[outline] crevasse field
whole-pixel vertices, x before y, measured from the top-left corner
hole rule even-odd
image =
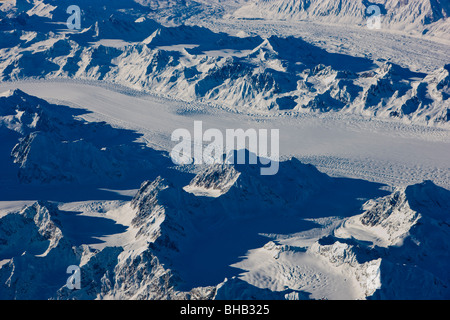
[[[307,300],[312,299],[450,299],[450,4],[435,0],[377,0],[381,15],[380,29],[368,28],[367,1],[336,1],[272,0],[179,1],[175,0],[78,1],[80,28],[70,29],[68,7],[76,3],[65,0],[13,0],[0,2],[0,299],[123,299]],[[260,175],[262,164],[175,164],[170,155],[176,143],[170,136],[179,128],[194,132],[194,122],[201,121],[203,129],[279,130],[279,164],[275,175]],[[70,265],[80,269],[80,285],[74,290],[68,281]]]

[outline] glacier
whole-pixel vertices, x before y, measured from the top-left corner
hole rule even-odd
[[[123,187],[123,180],[111,175],[109,166],[101,165],[102,171],[88,160],[76,158],[73,154],[85,155],[115,166],[128,180],[139,181],[126,171],[131,166],[152,179],[142,182],[138,190],[124,198],[116,196],[107,201],[60,200],[31,202],[19,210],[8,210],[0,219],[2,299],[249,299],[285,299],[338,298],[332,293],[313,285],[329,281],[336,285],[344,282],[340,298],[365,299],[448,298],[448,250],[450,191],[429,181],[389,191],[380,184],[345,178],[331,177],[294,158],[281,161],[279,174],[272,176],[260,176],[258,166],[231,164],[204,165],[203,169],[190,165],[173,168],[166,152],[153,150],[128,142],[128,147],[117,153],[105,154],[106,160],[99,156],[105,144],[112,149],[127,141],[120,131],[104,123],[87,122],[77,118],[83,111],[49,103],[18,90],[3,94],[2,129],[16,133],[16,144],[10,152],[17,169],[17,184],[57,185],[60,190],[104,185],[110,178]],[[79,265],[81,270],[81,290],[67,288],[65,269],[70,265]],[[44,148],[52,152],[52,158],[33,158],[32,153],[35,148]],[[70,147],[69,137],[83,137],[83,142],[74,152]],[[149,163],[139,167],[139,153],[143,153]],[[46,290],[36,290],[35,282],[46,283]],[[273,278],[270,284],[261,280],[268,276]],[[69,173],[77,179],[75,183],[69,179]],[[45,145],[50,141],[55,147],[51,149]],[[87,223],[97,227],[86,228]]]
[[[66,0],[15,0],[0,3],[0,300],[344,300],[450,300],[450,167],[450,64],[448,60],[449,4],[435,0],[381,0],[382,30],[367,30],[367,7],[373,3],[365,1],[335,1],[273,0],[180,1],[176,0],[78,1],[82,17],[79,30],[67,28],[67,8],[74,3]],[[178,164],[172,163],[170,133],[200,120],[209,128],[280,128],[280,152],[277,175],[260,175],[261,163]],[[69,265],[80,268],[80,288],[75,290],[67,284]],[[248,150],[240,149],[233,155],[256,156]]]
[[[101,80],[125,85],[135,89],[161,94],[188,101],[206,101],[249,112],[280,112],[284,113],[319,112],[342,112],[389,118],[399,118],[409,122],[441,125],[448,126],[450,105],[449,100],[449,64],[428,73],[416,72],[390,62],[329,52],[294,36],[282,37],[273,35],[265,38],[258,36],[241,37],[212,31],[204,27],[185,25],[166,27],[146,17],[147,7],[136,7],[125,12],[109,6],[106,12],[91,12],[99,9],[87,4],[81,4],[86,11],[83,15],[87,17],[111,15],[106,19],[95,22],[87,18],[83,21],[84,29],[74,32],[68,29],[52,30],[50,22],[55,19],[61,22],[66,13],[61,11],[62,5],[53,9],[51,18],[18,9],[3,17],[2,32],[9,41],[3,45],[0,67],[0,80],[5,81],[16,81],[22,79],[46,79],[63,78]],[[114,39],[116,44],[107,43],[104,39]],[[29,17],[22,24],[16,21]],[[216,55],[217,50],[228,53]],[[39,62],[39,69],[31,67]],[[118,39],[124,42],[117,44]]]

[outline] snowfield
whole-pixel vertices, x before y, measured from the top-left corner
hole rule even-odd
[[[273,299],[362,299],[373,296],[383,298],[411,297],[392,292],[381,285],[384,267],[395,272],[396,254],[374,251],[368,256],[377,258],[361,263],[345,258],[370,250],[371,246],[390,249],[399,245],[390,238],[400,237],[403,242],[418,220],[386,213],[376,219],[386,219],[382,226],[366,228],[358,214],[363,210],[374,211],[379,197],[394,191],[392,196],[397,198],[396,186],[405,186],[432,177],[448,189],[448,130],[408,125],[393,121],[336,116],[291,117],[284,115],[259,117],[201,104],[190,104],[149,95],[133,96],[133,92],[114,90],[109,86],[63,81],[27,81],[2,84],[2,91],[11,87],[22,88],[4,92],[3,105],[16,106],[14,100],[27,106],[24,111],[16,111],[16,118],[3,115],[2,126],[21,134],[31,136],[16,145],[11,154],[21,165],[15,169],[21,182],[14,182],[14,174],[10,173],[11,180],[2,182],[2,228],[11,228],[8,217],[24,215],[23,206],[36,209],[36,204],[25,201],[35,197],[49,199],[60,205],[38,203],[39,208],[51,207],[45,219],[53,218],[65,240],[83,253],[76,254],[66,249],[67,263],[79,265],[88,279],[98,279],[84,290],[73,292],[62,286],[38,294],[27,291],[21,298],[31,297],[125,299],[193,298],[194,292],[197,298],[246,299],[242,292],[252,292],[252,296]],[[280,149],[284,160],[292,157],[308,159],[329,176],[299,162],[282,161],[278,175],[265,179],[250,165],[200,170],[169,169],[174,166],[166,155],[171,149],[170,133],[174,128],[192,128],[194,118],[214,128],[280,128]],[[446,220],[450,202],[449,191],[430,182],[424,194],[418,184],[412,200],[424,204],[425,213],[441,208],[442,213],[436,217],[440,232],[448,235]],[[15,262],[14,254],[24,249],[9,248],[18,239],[5,237],[7,249],[2,255],[4,277],[9,277]],[[30,251],[45,259],[59,242],[37,225],[37,238],[49,239],[50,246],[35,250],[30,239]],[[18,279],[1,297],[10,299],[24,282]],[[427,289],[427,297],[447,295],[443,285]],[[132,167],[154,179],[140,185],[139,178],[128,170]],[[41,148],[54,150],[52,158],[31,156]],[[408,270],[408,277],[421,277],[431,266],[425,265],[419,270]],[[135,278],[142,268],[152,270],[145,280]],[[160,277],[171,279],[167,287],[154,286]],[[120,131],[128,147],[112,142]],[[106,265],[93,274],[91,263]],[[387,228],[391,218],[403,227]],[[43,96],[55,106],[23,92]],[[68,153],[73,155],[63,165],[58,161]],[[73,143],[76,154],[86,155],[79,159],[70,151]],[[400,277],[388,281],[400,282],[399,287],[405,286]],[[107,288],[103,282],[105,275],[110,277]],[[2,162],[8,163],[9,154],[5,153]],[[360,161],[349,163],[343,156]],[[388,162],[392,175],[385,173]],[[101,152],[95,159],[85,158]],[[34,216],[35,223],[45,218]],[[435,279],[443,279],[440,270]],[[134,282],[135,290],[126,289]],[[91,135],[92,130],[103,135]],[[434,200],[436,191],[441,196]],[[347,241],[360,238],[361,242]]]
[[[296,156],[304,162],[313,164],[326,173],[331,175],[358,178],[390,185],[404,186],[429,179],[446,188],[450,188],[449,162],[450,156],[450,133],[449,129],[407,124],[393,120],[386,120],[349,115],[329,114],[265,115],[240,113],[215,105],[200,103],[192,103],[129,91],[125,88],[105,84],[64,81],[27,81],[0,84],[0,91],[19,89],[52,102],[90,111],[79,116],[89,121],[106,121],[115,127],[136,131],[141,135],[140,140],[150,147],[169,152],[177,144],[169,138],[176,128],[185,128],[193,133],[194,121],[203,121],[204,131],[208,128],[216,128],[225,132],[225,128],[244,129],[253,128],[280,129],[280,152],[282,157]]]
[[[3,14],[5,41],[1,52],[0,69],[0,81],[14,81],[28,79],[63,79],[100,80],[126,86],[136,90],[164,95],[190,102],[197,101],[222,105],[246,113],[326,113],[333,112],[398,119],[411,123],[447,127],[450,117],[449,87],[450,77],[450,66],[447,62],[447,46],[435,45],[430,41],[423,41],[407,60],[402,57],[388,60],[382,49],[375,49],[375,56],[328,48],[306,41],[297,34],[257,34],[214,32],[207,28],[194,25],[164,26],[145,17],[149,8],[137,7],[127,12],[118,10],[88,6],[85,28],[75,32],[62,30],[56,34],[51,28],[51,21],[62,19],[65,13],[58,7],[54,9],[52,18],[35,14],[23,22],[20,15]],[[431,69],[429,60],[419,64],[428,66],[426,73],[418,70],[417,63],[410,64],[411,59],[429,52],[430,46],[436,51],[435,68]],[[384,46],[386,37],[392,42],[392,35],[381,33],[369,45]],[[110,15],[108,19],[92,20],[93,13],[100,16]],[[436,58],[444,62],[436,65]],[[395,49],[387,55],[397,54]],[[346,42],[341,38],[332,41]],[[39,34],[28,29],[40,30]],[[32,67],[39,63],[39,69]]]
[[[378,0],[383,14],[381,30],[366,28],[368,1],[333,1],[273,0],[180,1],[174,0],[78,1],[82,17],[80,30],[66,29],[68,1],[17,0],[0,4],[0,299],[87,299],[216,300],[397,299],[450,299],[450,80],[448,3],[434,0]],[[201,121],[203,129],[278,129],[280,158],[276,175],[261,175],[262,159],[256,154],[257,164],[175,164],[169,155],[177,142],[170,140],[174,129],[194,130],[194,121]],[[74,291],[67,281],[69,266],[80,269],[80,288]],[[248,150],[234,150],[235,155],[253,156]]]

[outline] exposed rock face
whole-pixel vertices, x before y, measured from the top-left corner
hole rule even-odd
[[[152,11],[129,0],[129,11],[107,12],[120,4],[99,8],[83,2],[85,14],[83,30],[74,34],[58,33],[48,28],[49,16],[18,11],[4,17],[1,32],[7,40],[0,65],[0,80],[5,81],[34,78],[56,79],[60,78],[102,80],[123,85],[146,92],[163,94],[187,101],[203,101],[217,103],[241,111],[262,113],[295,112],[347,112],[384,118],[397,118],[415,123],[448,126],[450,104],[448,88],[448,67],[443,67],[429,74],[415,73],[394,64],[327,51],[304,41],[300,38],[272,36],[266,39],[257,36],[237,37],[222,33],[215,33],[203,27],[185,25],[165,27],[149,19],[136,19],[136,12],[147,14]],[[259,1],[248,6],[257,6],[250,13],[276,10],[278,14],[309,15],[314,6],[313,17],[336,17],[344,11],[351,17],[366,20],[367,2],[344,1],[339,7],[333,2],[312,1],[311,6],[301,5],[302,1],[280,1]],[[393,0],[388,2],[402,18],[390,17],[393,22],[400,23],[407,17],[404,8],[416,20],[417,6],[422,8],[422,24],[427,25],[432,21],[446,21],[450,9],[441,3],[428,2],[425,6],[417,0],[409,2],[405,5]],[[100,40],[107,38],[129,41],[127,45],[115,47],[103,45]],[[66,15],[62,4],[51,9],[54,18]],[[207,53],[216,50],[225,50],[237,52],[233,55],[219,56]],[[15,23],[21,15],[25,16],[26,25]],[[33,52],[33,46],[39,46],[40,50]],[[91,19],[103,15],[109,18]],[[174,50],[181,46],[187,46],[182,50]],[[43,42],[47,43],[45,47],[38,44]]]
[[[72,109],[68,107],[50,104],[44,100],[29,95],[17,89],[0,98],[0,124],[7,129],[18,133],[20,137],[18,142],[11,151],[11,156],[13,160],[19,167],[18,175],[20,182],[28,184],[46,184],[69,183],[88,184],[92,183],[121,181],[125,176],[132,175],[141,170],[149,172],[158,166],[158,162],[165,160],[161,157],[155,156],[152,151],[143,150],[141,145],[126,140],[135,138],[136,134],[125,130],[115,129],[105,123],[86,122],[76,117],[86,111]],[[101,134],[102,140],[98,139]]]
[[[446,271],[450,258],[448,253],[450,230],[450,191],[434,185],[430,180],[425,182],[396,190],[391,194],[379,199],[370,201],[367,209],[363,214],[349,218],[343,225],[334,232],[335,236],[322,238],[310,248],[310,251],[326,258],[333,265],[344,269],[349,273],[355,273],[358,281],[366,296],[377,299],[397,299],[401,297],[421,297],[421,299],[444,299],[450,295],[447,284],[449,276]],[[362,238],[363,231],[374,236],[375,240],[367,241],[371,238]]]

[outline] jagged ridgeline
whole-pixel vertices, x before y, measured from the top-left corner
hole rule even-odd
[[[256,1],[250,2],[154,0],[81,0],[76,2],[82,11],[79,31],[67,28],[68,9],[73,0],[19,0],[3,2],[0,8],[0,81],[20,81],[61,79],[92,84],[127,91],[117,109],[111,108],[115,95],[110,91],[102,95],[93,88],[99,99],[68,99],[66,105],[36,97],[17,89],[0,92],[0,299],[403,299],[450,299],[450,192],[431,181],[418,182],[417,173],[430,172],[436,183],[446,174],[445,130],[406,124],[411,123],[448,127],[450,121],[449,63],[429,72],[416,72],[392,63],[327,51],[300,38],[280,36],[231,35],[188,24],[166,26],[158,22],[171,20],[170,15],[190,7],[186,15],[193,17],[195,11],[223,13],[221,5],[229,5],[236,18],[239,13],[265,14],[278,5],[279,18],[338,17],[336,24],[363,16],[369,1]],[[395,144],[385,147],[377,137],[355,129],[360,123],[351,123],[350,134],[336,135],[345,138],[338,156],[353,170],[368,170],[368,180],[328,175],[294,157],[282,158],[277,175],[261,175],[259,164],[174,165],[167,151],[157,151],[148,146],[166,139],[152,124],[160,120],[162,128],[178,116],[191,122],[190,113],[162,103],[161,109],[139,108],[136,119],[148,115],[157,120],[139,125],[126,117],[137,91],[156,93],[180,100],[198,102],[205,110],[215,104],[239,110],[232,113],[233,125],[243,124],[240,117],[269,123],[273,115],[293,116],[302,113],[343,113],[400,119],[409,131],[385,131],[382,125],[374,129],[391,139],[420,151],[411,153]],[[393,1],[378,1],[390,24],[418,21],[430,33],[437,33],[448,10],[447,2],[430,0]],[[326,129],[327,122],[318,121],[318,129],[292,136],[288,142],[310,139],[314,150],[304,158],[322,156],[338,169],[343,164],[328,147],[338,139],[329,139],[336,131]],[[370,181],[382,181],[392,174],[413,179],[413,185],[397,187]],[[80,286],[74,290],[68,283],[71,268],[80,269]],[[416,133],[417,128],[442,133],[434,145],[433,137]],[[397,17],[387,15],[395,5],[406,10]],[[33,89],[51,86],[56,81],[44,81]],[[379,153],[397,153],[396,157],[374,157]],[[75,98],[87,84],[72,90]],[[374,137],[375,143],[361,144],[354,136],[365,142]],[[403,132],[421,142],[403,139]],[[248,113],[263,113],[264,117],[249,117]],[[109,111],[95,106],[101,100]],[[412,155],[407,163],[395,160]],[[400,124],[396,121],[372,121],[378,123]],[[15,83],[6,83],[7,88],[16,88]],[[377,146],[368,153],[361,149]],[[225,120],[217,116],[215,124]],[[203,116],[221,115],[205,112]]]
[[[378,8],[376,13],[381,15],[383,27],[392,30],[398,30],[420,34],[432,34],[436,36],[448,37],[450,26],[448,19],[450,15],[450,6],[447,1],[431,0],[383,0],[379,1],[357,0],[343,0],[339,1],[329,0],[256,0],[244,4],[233,13],[233,17],[248,18],[264,18],[290,20],[306,20],[354,26],[366,26],[368,18],[376,12],[367,8],[376,5]]]
[[[144,182],[132,201],[116,209],[129,220],[128,231],[131,242],[95,249],[85,244],[67,227],[76,220],[52,203],[40,201],[0,218],[0,299],[306,299],[315,298],[308,289],[308,281],[315,281],[324,276],[320,271],[312,275],[300,266],[291,269],[290,262],[296,257],[313,266],[315,261],[328,267],[324,282],[338,273],[348,281],[356,299],[448,299],[450,293],[448,283],[449,252],[448,248],[450,196],[449,191],[436,186],[430,181],[396,190],[391,194],[368,201],[365,212],[341,220],[335,227],[315,239],[311,237],[311,229],[297,235],[305,240],[288,244],[276,244],[280,240],[268,241],[255,251],[265,259],[259,262],[261,270],[268,265],[290,289],[298,284],[297,289],[274,290],[259,287],[247,279],[238,277],[211,280],[211,276],[220,264],[215,258],[229,255],[231,250],[227,245],[237,245],[236,239],[231,243],[222,242],[222,247],[211,248],[198,264],[199,268],[212,269],[201,277],[189,279],[190,262],[179,258],[193,244],[192,240],[207,229],[216,230],[211,221],[232,223],[234,229],[245,222],[239,215],[247,211],[238,208],[227,194],[218,198],[194,197],[164,178],[158,176],[155,180]],[[67,275],[65,271],[68,265],[80,266],[81,285],[79,290],[71,290],[66,283]],[[258,199],[265,198],[264,194],[247,194],[242,182],[235,182],[229,192],[245,197],[244,203],[253,203]],[[249,172],[241,172],[243,176],[251,177],[254,187],[262,183]],[[207,172],[201,172],[194,180],[215,179]],[[248,228],[240,228],[246,235],[239,242],[243,246],[251,235]],[[278,218],[286,220],[296,212],[277,212]],[[307,185],[316,174],[313,170],[311,177],[297,181]],[[265,208],[275,208],[280,203],[277,198]],[[216,232],[216,237],[226,240],[228,235]],[[214,237],[204,237],[208,242],[219,243]],[[263,211],[253,212],[260,219],[264,219]],[[316,182],[317,190],[322,193],[324,185]],[[210,279],[210,285],[204,285],[204,279]],[[268,269],[268,276],[277,278]],[[109,220],[105,218],[83,218],[88,219]]]
[[[279,162],[279,174],[271,176],[260,175],[259,167],[249,164],[207,166],[191,172],[174,166],[168,157],[135,141],[138,136],[134,131],[114,128],[104,122],[89,122],[76,117],[89,111],[52,104],[18,90],[5,92],[0,98],[0,131],[2,139],[2,200],[29,198],[32,185],[36,186],[33,198],[41,196],[36,190],[49,192],[43,196],[56,197],[57,201],[40,201],[25,204],[21,210],[12,210],[0,217],[0,299],[316,299],[320,298],[385,299],[449,298],[449,234],[450,192],[429,181],[388,192],[380,189],[380,184],[348,178],[333,178],[294,158]],[[111,182],[122,188],[130,179],[133,187],[141,186],[132,196],[113,201],[85,200],[106,195],[91,192]],[[67,284],[69,265],[80,268],[81,288],[73,291]],[[315,286],[329,283],[340,288],[335,296],[332,290],[317,290]],[[79,201],[86,189],[89,197]],[[238,277],[243,270],[249,271]]]
[[[266,39],[256,36],[233,36],[223,33],[215,33],[203,27],[182,25],[173,27],[165,27],[147,17],[152,8],[129,1],[123,2],[114,1],[105,6],[93,5],[87,1],[79,4],[82,11],[81,29],[73,31],[66,28],[64,23],[68,18],[66,1],[46,2],[19,1],[19,5],[12,9],[0,11],[1,25],[0,81],[10,81],[33,78],[46,79],[63,78],[97,80],[124,85],[144,91],[162,94],[175,98],[191,101],[205,101],[248,112],[281,113],[312,112],[344,112],[389,118],[396,118],[417,123],[447,126],[450,119],[450,66],[446,65],[428,74],[415,72],[391,63],[326,51],[297,37],[272,36]],[[60,22],[57,28],[54,21]]]

